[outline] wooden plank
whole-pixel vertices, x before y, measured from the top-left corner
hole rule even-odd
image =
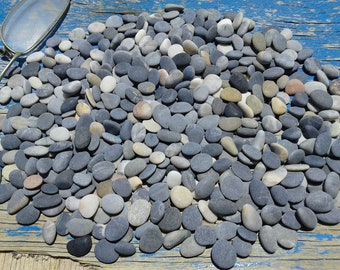
[[[155,254],[143,254],[138,251],[133,257],[120,259],[114,266],[101,264],[95,258],[92,250],[86,257],[80,258],[71,257],[66,250],[67,237],[58,237],[54,245],[49,246],[44,243],[41,236],[41,230],[43,223],[47,218],[43,217],[36,225],[24,227],[17,224],[14,216],[7,215],[6,204],[2,204],[0,208],[0,269],[12,270],[41,269],[60,269],[69,270],[92,269],[111,269],[115,267],[119,269],[140,269],[144,266],[148,269],[216,269],[211,263],[208,250],[198,258],[186,259],[179,256],[177,248],[170,251],[162,249]],[[298,40],[306,47],[314,48],[315,57],[326,63],[330,63],[340,67],[340,31],[339,10],[337,1],[278,1],[274,2],[270,0],[252,1],[204,1],[184,0],[172,2],[195,8],[217,8],[223,12],[228,10],[244,12],[245,16],[254,20],[257,24],[257,30],[271,24],[292,29],[294,33],[294,39]],[[238,259],[235,269],[337,269],[340,262],[340,225],[330,227],[320,226],[312,232],[299,232],[299,243],[293,250],[285,250],[279,249],[276,254],[270,255],[264,252],[258,242],[254,245],[251,257],[244,259]],[[124,13],[128,12],[139,13],[145,11],[158,11],[165,5],[165,1],[118,1],[107,0],[97,1],[87,0],[77,1],[73,0],[68,16],[56,34],[66,38],[68,32],[76,27],[86,28],[91,21],[105,21],[112,13]],[[0,4],[0,22],[16,1],[12,0],[2,0]],[[0,70],[5,65],[5,61],[0,60]],[[1,106],[0,110],[6,112],[6,107]]]
[[[42,216],[38,223],[31,226],[19,226],[15,220],[15,216],[8,215],[6,209],[6,204],[0,205],[0,258],[10,259],[10,263],[6,261],[6,268],[0,268],[1,269],[11,269],[15,270],[38,269],[29,267],[33,264],[44,259],[51,265],[59,266],[61,261],[70,267],[65,269],[111,269],[112,266],[99,263],[94,256],[93,249],[87,256],[80,258],[76,258],[69,255],[66,250],[66,244],[70,237],[57,237],[55,244],[48,246],[42,241],[41,231],[44,221],[48,219]],[[245,259],[239,259],[236,265],[236,269],[270,269],[274,268],[281,269],[336,269],[340,262],[340,225],[334,226],[323,226],[319,225],[313,232],[300,232],[298,245],[292,250],[279,249],[273,256],[264,252],[258,242],[255,243],[251,256]],[[142,265],[148,269],[205,269],[215,269],[210,260],[209,248],[198,258],[186,259],[181,257],[178,252],[178,248],[169,251],[162,248],[156,254],[143,254],[138,251],[133,257],[124,258],[120,258],[116,264],[119,269],[140,269]],[[24,256],[9,256],[8,252],[16,254],[24,254]],[[21,260],[29,262],[29,264],[17,262]],[[43,255],[42,259],[35,255]],[[52,258],[59,258],[63,260],[55,260]],[[7,265],[9,266],[13,264],[12,268],[8,268]],[[71,257],[73,260],[66,260]],[[54,269],[49,267],[44,269]],[[136,241],[134,242],[138,248]]]

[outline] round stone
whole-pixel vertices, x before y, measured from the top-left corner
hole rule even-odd
[[[211,257],[212,261],[218,268],[223,269],[228,269],[232,268],[235,264],[237,259],[237,257],[235,249],[229,241],[221,239],[216,241],[211,250]]]
[[[176,186],[172,188],[170,192],[170,198],[172,202],[177,208],[182,209],[183,209],[191,205],[193,198],[193,196],[190,190],[183,186]]]

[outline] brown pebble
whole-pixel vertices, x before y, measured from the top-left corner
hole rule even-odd
[[[43,182],[43,178],[39,175],[29,175],[24,181],[24,186],[25,188],[30,190],[35,189],[41,186]]]
[[[146,120],[151,118],[152,114],[152,108],[150,104],[148,102],[144,101],[140,101],[135,105],[133,110],[133,114],[137,119],[141,119]]]
[[[79,115],[77,116],[81,116],[83,114],[89,114],[91,113],[91,109],[89,105],[83,102],[81,102],[77,104],[76,109],[76,113]]]
[[[305,87],[303,83],[299,80],[297,79],[292,79],[288,81],[285,88],[285,92],[289,95],[294,95],[298,92],[303,92],[305,91]]]
[[[108,194],[112,194],[113,193],[112,184],[112,180],[110,179],[99,183],[96,188],[96,192],[99,197],[102,198],[106,195]]]

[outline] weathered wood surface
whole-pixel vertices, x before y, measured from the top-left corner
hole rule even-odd
[[[42,224],[46,218],[42,217],[40,221],[35,225],[24,227],[17,224],[14,216],[8,215],[6,210],[7,204],[2,204],[0,208],[0,268],[5,270],[48,269],[79,270],[84,269],[140,269],[144,267],[148,269],[214,269],[209,257],[209,250],[199,257],[191,259],[185,259],[179,256],[178,249],[167,251],[162,249],[155,254],[149,255],[137,252],[133,257],[120,259],[114,266],[100,264],[94,257],[93,250],[86,257],[80,258],[70,257],[66,250],[67,237],[58,237],[54,245],[48,247],[43,241],[41,235]],[[294,33],[294,39],[300,40],[304,47],[309,47],[315,50],[314,56],[324,63],[330,63],[340,67],[340,9],[337,0],[321,1],[278,1],[274,2],[269,0],[253,1],[192,1],[170,1],[197,9],[202,8],[218,8],[221,12],[228,11],[242,11],[248,17],[253,19],[259,29],[271,24],[292,29]],[[340,225],[331,227],[319,226],[312,232],[300,232],[298,245],[292,250],[285,250],[279,249],[276,254],[270,255],[263,251],[258,242],[254,245],[252,255],[245,259],[238,259],[235,269],[338,269],[340,262]],[[65,37],[69,31],[76,27],[86,28],[91,21],[105,21],[107,17],[114,13],[138,12],[147,11],[158,11],[165,5],[167,1],[120,1],[104,0],[100,1],[82,0],[73,0],[67,17],[57,32],[60,36]],[[0,0],[0,21],[2,21],[5,15],[16,0]],[[7,63],[0,59],[0,70]],[[6,112],[6,107],[0,107],[0,111]]]

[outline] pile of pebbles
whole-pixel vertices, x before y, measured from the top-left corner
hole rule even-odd
[[[331,225],[340,223],[340,211],[337,201],[340,185],[340,121],[340,89],[339,70],[333,65],[323,64],[313,56],[313,51],[292,38],[292,30],[270,26],[256,32],[254,21],[239,13],[210,10],[193,10],[169,3],[163,13],[112,15],[104,22],[90,22],[87,31],[78,27],[69,33],[67,40],[54,36],[47,40],[45,48],[28,56],[25,63],[10,70],[7,83],[0,91],[0,104],[10,103],[6,117],[1,118],[1,152],[2,181],[0,185],[0,204],[8,201],[7,210],[22,225],[34,224],[43,215],[51,218],[43,225],[43,240],[52,246],[57,236],[72,236],[66,247],[71,255],[79,257],[89,253],[93,244],[95,257],[102,263],[114,263],[121,256],[131,256],[137,251],[133,239],[138,239],[138,249],[144,253],[153,253],[162,247],[170,250],[178,245],[181,256],[188,258],[198,256],[209,248],[212,262],[220,269],[232,268],[238,257],[243,258],[251,255],[252,245],[258,238],[265,252],[274,253],[280,247],[291,249],[297,244],[297,230],[313,230],[319,223]]]

